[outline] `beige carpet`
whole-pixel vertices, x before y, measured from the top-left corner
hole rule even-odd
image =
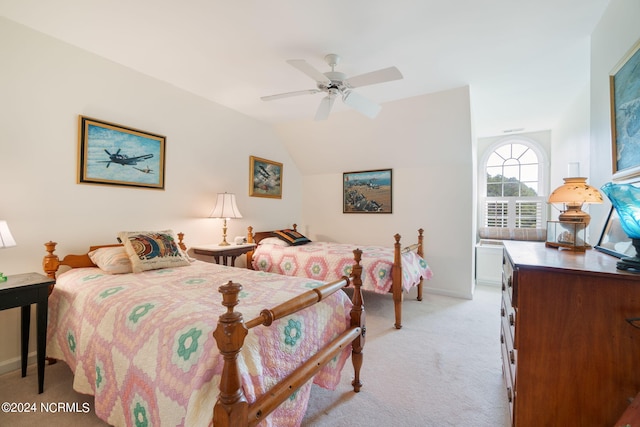
[[[422,302],[416,302],[413,292],[404,302],[403,330],[393,329],[393,309],[390,295],[365,294],[367,321],[367,339],[362,377],[364,385],[360,393],[354,394],[350,386],[352,368],[349,362],[343,373],[342,381],[335,392],[313,387],[311,403],[302,426],[403,426],[430,427],[453,426],[496,427],[508,425],[508,408],[501,371],[499,336],[500,322],[500,293],[498,288],[478,287],[474,301],[463,300],[427,294]],[[0,402],[36,403],[39,412],[21,414],[0,412],[0,426],[18,427],[39,425],[56,426],[107,426],[94,415],[92,397],[73,392],[70,369],[63,363],[46,367],[44,394],[38,396],[35,364],[29,367],[27,378],[21,378],[19,371],[0,376]],[[77,404],[79,412],[45,414],[40,411],[40,402]],[[85,401],[90,405],[87,413],[82,412]]]

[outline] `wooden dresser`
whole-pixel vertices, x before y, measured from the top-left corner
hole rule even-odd
[[[503,265],[502,320],[501,332],[503,371],[510,405],[513,427],[536,426],[613,426],[640,390],[640,330],[631,325],[627,319],[640,317],[640,275],[616,270],[616,258],[594,250],[578,253],[545,247],[544,243],[507,241],[505,245]]]

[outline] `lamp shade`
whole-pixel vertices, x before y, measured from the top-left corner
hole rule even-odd
[[[214,218],[224,218],[228,219],[237,218],[243,218],[237,206],[236,201],[235,194],[224,192],[226,193],[218,193],[215,206],[209,217]]]
[[[602,203],[603,201],[602,196],[597,188],[591,186],[585,183],[587,178],[583,177],[572,177],[568,178],[564,178],[564,184],[553,191],[549,197],[548,203],[582,204],[585,203]]]
[[[0,248],[3,248],[16,246],[16,243],[9,229],[7,222],[3,220],[0,220]]]

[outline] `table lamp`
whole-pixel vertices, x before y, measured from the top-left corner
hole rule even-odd
[[[570,177],[564,179],[564,184],[553,191],[549,197],[548,203],[563,203],[566,208],[559,216],[559,221],[570,222],[579,222],[588,225],[590,221],[590,215],[582,210],[583,203],[602,203],[603,199],[598,189],[586,184],[586,177]]]
[[[0,248],[4,248],[16,246],[16,243],[9,229],[7,222],[3,220],[0,220]],[[7,280],[7,278],[4,274],[0,272],[0,282],[3,282]]]
[[[216,204],[212,212],[209,216],[211,218],[224,218],[223,227],[223,241],[218,246],[229,246],[230,244],[226,241],[227,225],[227,219],[243,218],[237,206],[236,201],[235,194],[225,192],[217,194]]]
[[[632,257],[623,257],[617,263],[617,268],[623,270],[630,270],[640,272],[640,188],[634,186],[630,184],[618,184],[608,183],[600,188],[610,200],[620,219],[620,224],[623,230],[631,240],[632,244],[636,251],[636,255]]]
[[[559,221],[547,221],[547,239],[546,246],[560,248],[560,247],[576,251],[584,251],[591,246],[586,243],[586,228],[590,222],[590,215],[581,208],[586,203],[602,203],[603,199],[598,189],[587,184],[585,177],[569,177],[564,179],[564,184],[553,191],[549,197],[548,204],[562,203],[564,208],[558,218]]]

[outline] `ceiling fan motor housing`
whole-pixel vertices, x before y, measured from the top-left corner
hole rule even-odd
[[[346,74],[339,72],[332,71],[330,72],[323,73],[330,81],[330,83],[318,82],[317,87],[321,90],[327,92],[331,92],[331,89],[334,89],[340,92],[341,94],[350,88],[346,82]]]

